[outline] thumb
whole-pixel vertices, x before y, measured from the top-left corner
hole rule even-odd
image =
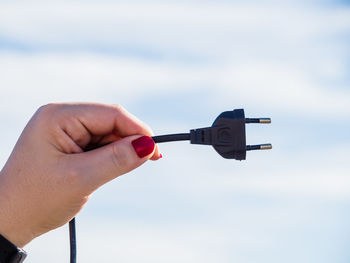
[[[142,136],[139,135],[135,136],[131,136],[123,138],[117,141],[91,151],[73,155],[76,155],[74,163],[75,169],[82,178],[84,186],[88,187],[88,189],[93,190],[113,179],[138,167],[153,156],[155,149],[155,144],[152,138],[148,136]]]

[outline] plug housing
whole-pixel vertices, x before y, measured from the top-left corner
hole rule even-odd
[[[227,111],[220,114],[213,123],[211,127],[191,130],[190,132],[191,144],[200,144],[213,145],[214,149],[223,157],[227,159],[245,160],[246,156],[246,147],[245,124],[245,118],[243,109],[238,109],[231,111]]]

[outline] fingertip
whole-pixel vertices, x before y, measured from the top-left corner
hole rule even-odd
[[[162,157],[162,153],[161,155],[160,150],[158,144],[156,144],[156,145],[153,156],[149,159],[155,161],[161,159]]]

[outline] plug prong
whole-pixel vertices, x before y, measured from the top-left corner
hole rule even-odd
[[[270,144],[261,144],[259,145],[247,145],[246,148],[247,151],[254,150],[267,150],[272,149],[272,145]]]
[[[245,121],[247,123],[260,123],[267,124],[271,123],[271,118],[246,118]]]

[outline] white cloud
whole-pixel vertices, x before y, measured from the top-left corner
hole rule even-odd
[[[337,118],[341,116],[346,117],[350,116],[350,93],[348,87],[329,87],[316,80],[311,76],[299,69],[281,64],[273,64],[256,62],[244,63],[223,70],[222,78],[217,80],[226,90],[226,94],[231,94],[232,98],[237,96],[238,100],[254,103],[263,108],[265,107],[281,111],[302,115],[326,118],[334,117]]]
[[[185,64],[112,57],[102,55],[80,54],[11,54],[0,53],[0,68],[2,76],[0,80],[1,92],[1,106],[2,111],[18,112],[19,115],[34,111],[38,106],[51,101],[79,101],[86,100],[91,101],[98,100],[112,103],[121,102],[126,103],[148,94],[160,92],[170,92],[185,93],[190,86],[192,91],[214,93],[212,99],[224,103],[234,102],[243,105],[250,105],[275,112],[326,118],[342,118],[350,116],[350,94],[348,88],[329,88],[321,84],[300,70],[290,67],[277,64],[263,64],[259,61],[253,61],[247,64],[242,63],[206,65],[196,66]],[[209,86],[209,90],[202,89]]]
[[[51,1],[9,2],[0,2],[0,36],[6,41],[19,41],[19,50],[22,45],[38,48],[39,53],[1,53],[0,62],[1,72],[5,77],[0,80],[3,97],[10,98],[17,94],[30,98],[35,105],[54,100],[97,100],[106,98],[103,94],[118,94],[117,100],[128,100],[136,93],[144,93],[161,90],[165,92],[170,90],[185,91],[189,86],[193,90],[207,88],[221,100],[223,95],[230,101],[251,107],[255,106],[270,111],[290,112],[315,116],[344,118],[350,115],[349,103],[350,99],[347,78],[346,47],[342,38],[350,28],[350,8],[306,6],[289,2],[281,4],[261,2],[240,4],[223,1],[217,3],[173,2],[110,2]],[[121,56],[111,56],[108,52],[104,54],[73,53],[86,48],[94,53],[106,49]],[[136,56],[153,56],[163,58],[156,60],[140,59]],[[3,106],[7,109],[13,108],[6,98]],[[40,53],[43,49],[50,53]]]
[[[345,34],[350,26],[349,9],[343,8],[333,8],[329,10],[313,7],[307,8],[303,6],[289,3],[279,4],[262,2],[243,4],[225,2],[217,3],[174,3],[164,2],[160,3],[140,2],[136,3],[92,2],[87,3],[67,1],[32,1],[28,2],[10,2],[0,3],[0,33],[3,37],[29,45],[41,45],[56,48],[62,47],[71,48],[76,46],[80,48],[89,47],[107,47],[116,49],[121,48],[125,51],[126,48],[147,50],[167,56],[172,56],[183,53],[191,56],[218,57],[222,58],[240,56],[240,51],[246,55],[258,50],[255,55],[267,52],[272,53],[276,51],[276,47],[283,48],[296,54],[306,48],[305,54],[312,50],[320,39],[337,34]]]

